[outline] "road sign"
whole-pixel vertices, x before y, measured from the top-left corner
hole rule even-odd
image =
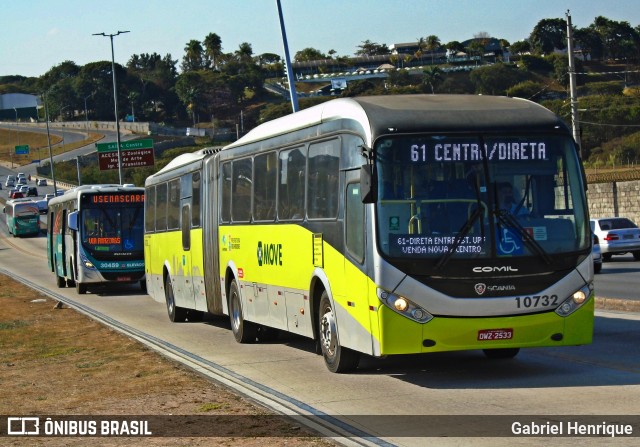
[[[29,145],[16,145],[15,148],[15,154],[18,155],[28,155],[29,153]]]
[[[153,149],[153,139],[144,139],[140,140],[125,141],[120,143],[121,151],[136,149]],[[96,143],[96,147],[98,152],[106,152],[117,151],[117,142],[111,142],[109,143]]]
[[[153,140],[149,139],[137,140],[121,142],[121,159],[123,168],[127,168],[149,166],[153,166],[155,162],[154,159]],[[99,160],[100,170],[118,169],[118,163],[117,142],[96,144]]]

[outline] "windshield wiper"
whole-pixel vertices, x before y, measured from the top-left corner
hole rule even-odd
[[[441,268],[448,262],[469,232],[472,229],[475,222],[477,220],[481,217],[483,212],[481,207],[477,207],[472,214],[459,231],[454,242],[449,248],[448,252],[440,258],[435,267],[437,269]],[[484,230],[484,226],[482,226],[482,230]],[[484,234],[481,235],[484,237]]]
[[[532,251],[536,253],[549,265],[552,263],[552,259],[543,248],[532,236],[529,232],[527,232],[512,214],[505,210],[496,209],[492,212],[505,227],[513,228],[521,236],[522,240]]]

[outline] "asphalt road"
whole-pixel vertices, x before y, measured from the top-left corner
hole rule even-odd
[[[587,415],[594,415],[599,424],[603,420],[635,423],[635,438],[555,438],[548,440],[554,445],[600,446],[605,445],[634,445],[640,432],[640,357],[635,353],[640,342],[640,314],[598,312],[595,324],[594,342],[588,346],[553,348],[525,349],[513,360],[491,361],[478,351],[395,357],[383,359],[365,358],[356,373],[339,375],[329,373],[309,340],[289,335],[270,343],[240,345],[234,341],[227,318],[212,318],[202,323],[173,324],[168,321],[165,305],[139,293],[139,289],[101,290],[85,295],[77,295],[74,289],[57,289],[53,275],[47,268],[44,237],[19,239],[8,237],[4,223],[0,223],[0,272],[14,276],[51,295],[59,297],[108,324],[128,331],[136,339],[147,340],[152,348],[194,367],[263,403],[317,420],[327,416],[339,420],[352,435],[352,441],[372,442],[377,445],[421,446],[427,443],[442,446],[532,446],[541,444],[540,438],[458,437],[470,427],[493,430],[508,428],[515,422],[527,422],[534,414],[538,418],[553,420],[564,418],[580,421],[589,420]],[[427,440],[425,436],[448,436]],[[427,415],[443,415],[444,419]]]

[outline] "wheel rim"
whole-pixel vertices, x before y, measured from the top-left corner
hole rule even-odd
[[[167,281],[166,290],[167,305],[170,314],[173,314],[174,310],[174,305],[175,307],[174,301],[172,287],[169,281]]]
[[[321,318],[320,327],[321,342],[323,349],[327,356],[334,357],[337,343],[336,338],[335,321],[331,308],[327,307],[324,311],[325,312]]]
[[[231,297],[230,304],[231,309],[230,310],[232,316],[231,321],[233,328],[234,332],[238,332],[241,322],[241,314],[238,302],[238,295],[234,292]]]

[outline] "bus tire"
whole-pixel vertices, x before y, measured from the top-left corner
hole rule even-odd
[[[185,322],[187,315],[187,310],[183,308],[179,307],[175,305],[175,299],[172,284],[168,274],[165,280],[165,296],[168,314],[169,318],[171,322]]]
[[[66,279],[63,277],[56,275],[56,283],[58,288],[65,288],[67,285]]]
[[[238,343],[252,343],[256,341],[257,333],[257,324],[245,320],[238,287],[236,280],[233,280],[230,285],[229,296],[229,316],[232,330],[234,337]]]
[[[259,325],[257,331],[257,340],[260,342],[270,342],[275,341],[278,337],[280,332],[278,329],[262,325]]]
[[[78,294],[82,295],[87,293],[87,285],[79,282],[80,281],[76,281],[75,284],[76,290]]]
[[[323,291],[320,301],[318,320],[318,329],[320,345],[326,366],[332,373],[343,373],[355,369],[358,365],[360,357],[358,353],[347,348],[340,346],[335,321],[335,314],[331,302],[326,291]]]
[[[503,348],[501,349],[484,349],[483,351],[486,357],[493,359],[507,359],[514,358],[519,352],[521,348]]]
[[[140,280],[139,282],[142,293],[147,293],[147,287],[146,280]]]

